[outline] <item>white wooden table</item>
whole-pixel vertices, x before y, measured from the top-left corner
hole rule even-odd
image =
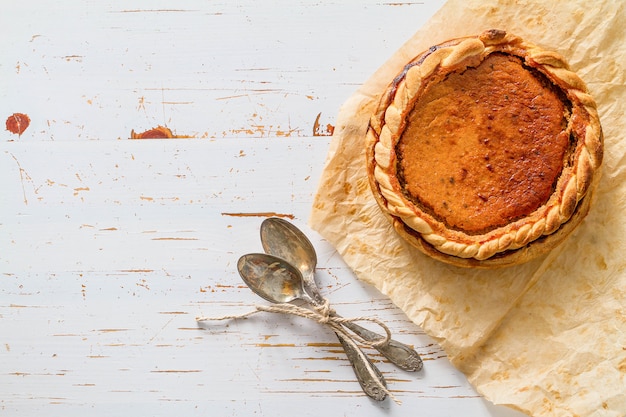
[[[293,1],[242,2],[106,0],[66,0],[54,2],[6,1],[0,14],[0,117],[4,120],[15,112],[27,114],[32,123],[21,136],[2,130],[0,144],[0,416],[234,415],[485,416],[514,417],[522,414],[484,400],[450,364],[443,351],[384,296],[356,279],[329,244],[308,228],[306,222],[330,141],[329,133],[342,103],[443,4],[442,0],[415,2],[347,1]],[[363,395],[333,334],[318,324],[304,319],[263,313],[250,318],[197,326],[195,317],[246,313],[263,301],[242,284],[234,265],[241,254],[262,250],[257,236],[260,222],[271,213],[285,216],[307,232],[319,253],[318,280],[324,293],[343,316],[375,316],[388,323],[396,338],[415,346],[426,361],[422,373],[400,372],[379,355],[373,355],[401,406],[391,401],[376,404]],[[140,132],[162,125],[189,139],[129,140],[131,131]]]

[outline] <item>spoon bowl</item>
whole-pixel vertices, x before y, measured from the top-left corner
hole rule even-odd
[[[283,219],[276,217],[271,217],[263,221],[260,228],[261,242],[265,252],[279,257],[285,260],[297,268],[301,272],[304,279],[313,276],[317,262],[317,256],[313,245],[304,233],[303,233],[291,223]]]
[[[273,303],[287,303],[302,298],[307,297],[302,287],[302,277],[299,270],[284,260],[269,254],[254,253],[241,256],[237,264],[237,268],[242,279],[252,291],[264,299]]]

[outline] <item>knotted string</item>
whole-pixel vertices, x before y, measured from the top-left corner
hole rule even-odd
[[[319,306],[314,306],[310,309],[287,303],[281,303],[269,305],[255,305],[255,310],[245,313],[237,315],[228,315],[216,317],[196,317],[196,322],[213,321],[218,321],[236,319],[244,319],[261,312],[280,313],[293,315],[313,320],[328,326],[335,332],[370,347],[375,348],[388,344],[391,339],[391,331],[383,322],[375,318],[365,317],[344,318],[336,315],[328,300],[324,300],[323,304]],[[343,323],[356,322],[358,321],[368,321],[376,324],[384,330],[385,336],[375,340],[367,340],[343,327]],[[379,382],[378,376],[372,373],[372,380],[376,382],[379,388],[389,396],[396,403],[401,404],[385,386]],[[370,373],[374,372],[369,370]]]
[[[228,315],[216,317],[197,317],[196,322],[211,321],[218,321],[236,319],[244,319],[260,312],[280,313],[293,315],[313,320],[319,323],[327,325],[336,331],[346,335],[356,341],[370,347],[375,348],[388,344],[392,337],[390,329],[383,322],[378,319],[369,317],[364,317],[344,318],[336,315],[335,310],[331,308],[328,299],[321,306],[315,306],[310,309],[287,303],[281,303],[270,305],[255,305],[255,310],[245,313],[237,315]],[[376,324],[384,330],[385,336],[375,340],[367,340],[352,332],[348,332],[342,325],[347,322],[368,321]]]

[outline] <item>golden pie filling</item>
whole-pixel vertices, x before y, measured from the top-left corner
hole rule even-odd
[[[462,266],[499,266],[523,262],[548,250],[560,242],[583,218],[589,205],[585,198],[592,190],[602,158],[602,133],[595,104],[581,79],[569,70],[562,57],[501,31],[491,29],[478,36],[449,41],[419,55],[391,82],[370,122],[366,143],[368,175],[376,200],[401,236],[426,253],[439,259]]]
[[[401,181],[408,196],[450,227],[470,233],[479,233],[508,224],[511,220],[530,214],[547,201],[552,193],[563,165],[563,159],[569,144],[568,134],[564,131],[567,125],[567,108],[559,96],[543,79],[524,68],[518,58],[500,54],[491,54],[478,67],[452,74],[443,81],[427,87],[420,100],[408,115],[406,128],[396,147]]]

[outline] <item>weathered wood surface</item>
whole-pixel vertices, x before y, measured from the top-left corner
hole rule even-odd
[[[487,403],[450,364],[442,350],[383,295],[356,279],[330,245],[305,226],[330,139],[329,134],[340,106],[402,43],[442,5],[442,1],[408,2],[316,2],[86,1],[66,0],[57,2],[13,2],[0,13],[0,116],[27,113],[32,123],[20,137],[5,130],[0,136],[0,270],[0,415],[273,415],[339,415],[518,416],[511,409]],[[403,404],[370,402],[362,393],[334,335],[319,324],[299,318],[262,313],[250,318],[196,325],[195,317],[246,313],[263,301],[242,284],[234,267],[239,255],[261,249],[257,230],[264,217],[274,214],[287,217],[306,231],[319,252],[318,279],[324,293],[343,316],[375,316],[388,323],[396,338],[415,346],[426,362],[423,372],[406,374],[373,353],[393,393]],[[132,131],[141,132],[160,125],[187,139],[129,140]]]

